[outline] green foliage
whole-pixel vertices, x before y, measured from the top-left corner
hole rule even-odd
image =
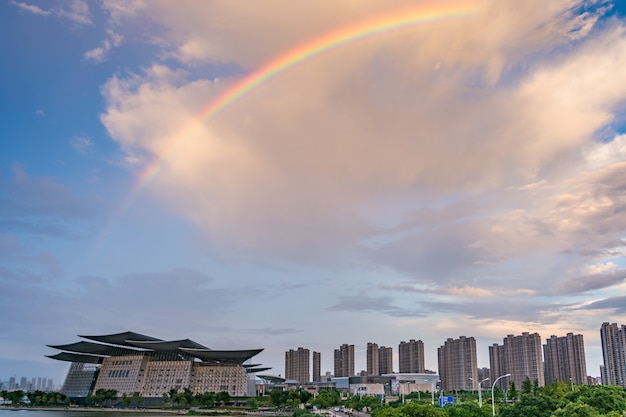
[[[219,403],[221,403],[225,404],[231,401],[231,397],[229,393],[225,391],[220,391],[222,392],[217,393],[216,397],[216,401]]]
[[[626,391],[623,387],[613,386],[597,385],[593,386],[581,385],[565,396],[565,400],[572,402],[579,402],[590,406],[596,410],[601,414],[606,414],[613,411],[617,411],[622,412],[626,410]]]
[[[521,400],[513,404],[507,404],[500,409],[499,416],[502,417],[550,417],[553,412],[557,409],[558,402],[551,397],[544,395],[537,396],[522,396]]]
[[[514,400],[518,398],[518,395],[514,381],[510,381],[509,386],[509,390],[508,397],[513,400]]]
[[[436,408],[431,405],[409,403],[400,408],[402,415],[409,417],[446,417],[446,413],[440,408]]]
[[[447,406],[443,408],[443,409],[448,417],[491,417],[491,407],[483,406],[485,407],[481,408],[476,404],[470,403],[463,403],[461,404],[456,404],[453,406]]]
[[[333,390],[323,389],[318,392],[318,394],[312,402],[322,408],[326,408],[338,405],[341,403],[340,394],[337,390]]]
[[[293,417],[307,417],[312,416],[312,413],[307,409],[296,409],[293,413]]]
[[[530,395],[532,392],[532,384],[528,376],[527,376],[522,383],[522,394],[525,395]]]
[[[575,403],[569,402],[565,407],[557,409],[550,417],[600,417],[600,415],[596,409],[586,404],[580,403]]]

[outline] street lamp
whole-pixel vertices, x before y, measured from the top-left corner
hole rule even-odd
[[[482,383],[490,379],[491,378],[486,378],[479,382],[470,377],[469,380],[473,381],[474,383],[478,383],[479,404],[479,407],[482,408]]]
[[[495,409],[494,390],[495,386],[499,379],[512,375],[509,373],[498,377],[493,383],[491,391],[492,401],[492,416],[495,416]]]

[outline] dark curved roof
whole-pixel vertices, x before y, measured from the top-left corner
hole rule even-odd
[[[226,363],[234,363],[241,364],[256,355],[263,351],[263,349],[237,350],[217,350],[203,349],[181,348],[179,349],[203,361]]]
[[[155,338],[150,336],[144,335],[130,331],[125,332],[121,333],[106,335],[102,335],[90,336],[79,335],[79,337],[100,342],[104,343],[127,346],[133,346],[128,344],[127,340],[138,341],[164,341],[161,339]]]
[[[257,367],[262,365],[260,364],[243,364],[242,366],[245,368],[252,368]]]
[[[200,344],[189,339],[183,339],[185,340],[169,341],[147,341],[131,340],[127,340],[127,343],[133,346],[158,351],[162,351],[177,350],[180,348],[189,348],[206,350],[210,350],[210,349]]]
[[[117,355],[124,355],[141,353],[136,349],[130,349],[116,346],[112,346],[83,341],[74,343],[65,345],[46,345],[52,348],[60,350],[85,354],[108,356]]]
[[[269,367],[259,367],[257,368],[247,368],[246,371],[247,373],[251,373],[262,372],[273,368]]]
[[[62,352],[55,355],[45,355],[47,357],[58,360],[70,362],[91,363],[98,364],[102,363],[104,357],[88,355],[84,355],[66,352]]]
[[[268,381],[276,384],[280,383],[284,383],[286,380],[287,379],[278,376],[268,375],[257,375],[258,377]]]
[[[242,365],[250,372],[255,372],[272,368],[259,368],[261,364],[242,364],[262,351],[264,349],[234,350],[213,350],[190,339],[168,341],[129,331],[123,333],[95,336],[78,336],[96,342],[84,341],[63,345],[47,345],[52,348],[65,351],[59,354],[46,356],[53,359],[75,362],[94,363],[101,363],[104,357],[144,354],[150,352],[178,351],[204,361],[215,363],[226,363]]]

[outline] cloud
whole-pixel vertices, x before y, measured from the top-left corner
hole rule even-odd
[[[592,302],[581,308],[591,310],[602,310],[607,309],[612,310],[614,314],[626,314],[626,296],[616,296]]]
[[[49,218],[80,219],[88,218],[94,214],[94,210],[89,201],[73,194],[70,190],[51,177],[31,176],[19,165],[13,165],[11,169],[13,175],[11,179],[0,181],[0,202],[0,214],[5,220],[12,219],[44,219]]]
[[[70,145],[78,152],[82,154],[89,152],[89,150],[93,148],[94,144],[90,138],[83,136],[74,136],[70,141]]]
[[[82,25],[94,25],[90,18],[90,12],[89,7],[87,2],[83,0],[73,0],[69,3],[69,7],[60,8],[54,13],[60,17],[65,18],[77,24]]]
[[[393,301],[391,297],[350,296],[339,296],[337,304],[336,304],[328,308],[328,310],[333,311],[366,312],[381,313],[395,317],[415,317],[424,316],[425,312],[418,309],[409,309],[398,307],[393,305]]]
[[[53,7],[49,10],[45,10],[35,5],[33,5],[23,2],[13,0],[9,3],[21,9],[40,16],[53,16],[68,20],[77,25],[93,25],[90,16],[91,14],[89,8],[88,3],[83,0],[73,0],[69,2],[55,2]]]
[[[552,294],[565,295],[579,294],[588,292],[593,290],[607,288],[621,283],[626,280],[626,270],[620,270],[609,273],[597,273],[585,276],[570,278],[562,281],[552,290]]]
[[[123,40],[123,36],[114,32],[111,30],[107,30],[107,34],[108,38],[103,41],[101,46],[88,51],[84,54],[84,58],[95,63],[100,63],[106,61],[108,55],[112,49],[120,46]]]
[[[37,15],[46,16],[50,15],[52,13],[49,11],[47,11],[40,8],[38,6],[16,1],[12,1],[9,3],[21,9]]]
[[[599,266],[623,251],[614,244],[624,236],[624,136],[601,142],[598,133],[614,122],[622,110],[626,86],[620,70],[626,65],[626,30],[617,19],[598,24],[602,9],[580,13],[581,1],[527,2],[517,8],[498,1],[483,1],[473,14],[379,34],[320,54],[273,76],[216,113],[198,120],[211,103],[239,86],[241,75],[214,77],[196,70],[220,63],[253,70],[310,40],[365,19],[424,4],[366,2],[356,11],[347,3],[333,3],[334,14],[327,14],[322,7],[280,4],[293,18],[285,22],[264,3],[242,11],[217,1],[190,7],[157,2],[144,4],[161,29],[156,35],[164,60],[135,73],[113,76],[102,89],[107,107],[100,120],[134,166],[159,170],[148,190],[196,226],[205,249],[214,256],[229,259],[263,260],[340,268],[355,265],[388,271],[427,293],[462,301],[522,296],[512,313],[539,307],[532,320],[554,320],[553,312],[534,296],[571,297],[611,286],[615,276],[589,274],[590,257]],[[391,297],[381,296],[362,301],[347,298],[330,308],[345,311],[381,311],[389,315],[422,314]],[[488,302],[495,310],[506,307]]]

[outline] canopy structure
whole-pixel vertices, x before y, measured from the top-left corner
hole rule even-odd
[[[121,333],[106,335],[102,335],[90,336],[79,335],[79,337],[86,339],[108,344],[120,345],[125,346],[132,346],[127,342],[128,340],[139,341],[163,341],[162,339],[158,339],[153,337],[144,335],[130,331],[125,332]]]
[[[264,349],[238,350],[216,350],[206,349],[184,348],[180,348],[180,350],[189,354],[203,361],[222,363],[232,363],[241,364],[260,353]]]
[[[49,347],[60,350],[85,354],[109,356],[130,355],[140,353],[137,349],[131,349],[115,346],[106,345],[92,342],[82,341],[65,345],[46,345]]]
[[[99,356],[85,355],[76,354],[74,353],[62,352],[55,355],[47,355],[45,356],[54,359],[63,361],[72,362],[89,363],[98,364],[102,363],[104,357]]]
[[[262,349],[232,350],[213,350],[190,339],[172,340],[165,340],[130,331],[120,333],[105,335],[79,336],[90,341],[83,341],[62,345],[48,345],[49,347],[62,351],[62,353],[46,356],[53,359],[72,362],[93,363],[102,363],[103,359],[107,357],[138,355],[146,355],[162,357],[175,358],[170,360],[189,360],[198,359],[203,362],[219,364],[237,364],[245,367],[248,374],[272,368],[260,368],[261,364],[252,364],[244,365],[244,363],[264,350]]]

